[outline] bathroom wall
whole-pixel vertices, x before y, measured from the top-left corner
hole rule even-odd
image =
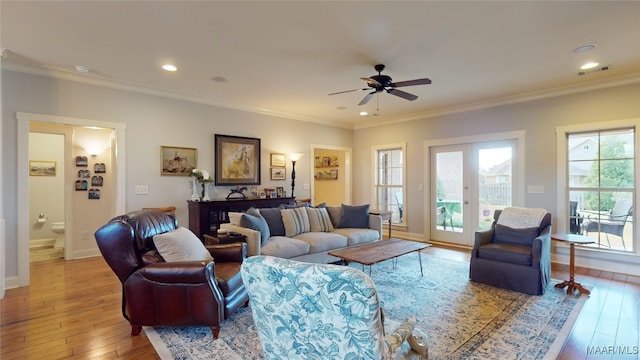
[[[64,221],[65,208],[64,207],[64,177],[66,164],[64,154],[64,135],[58,134],[53,134],[37,133],[31,132],[29,135],[29,161],[48,161],[55,162],[56,166],[56,171],[55,176],[29,176],[30,206],[29,222],[30,224],[30,244],[36,243],[37,240],[54,239],[56,234],[51,231],[51,225],[53,222]],[[39,214],[44,214],[46,219],[45,223],[38,223]]]

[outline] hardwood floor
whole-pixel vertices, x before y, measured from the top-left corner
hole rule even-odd
[[[0,358],[4,360],[13,359],[57,359],[66,358],[89,359],[160,359],[144,334],[134,337],[129,336],[130,327],[121,314],[121,285],[101,257],[73,261],[55,260],[31,264],[31,286],[8,290],[4,299],[0,301]],[[589,298],[586,302],[565,345],[559,359],[639,359],[640,331],[640,277],[630,276],[585,268],[577,268],[575,280],[594,288]],[[469,261],[469,251],[434,246],[423,251],[432,255],[463,261]],[[568,265],[554,264],[552,268],[552,278],[565,280],[569,276]],[[621,350],[635,353],[626,355],[620,354]]]

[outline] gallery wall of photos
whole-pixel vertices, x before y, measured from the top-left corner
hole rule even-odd
[[[75,191],[87,191],[89,200],[99,200],[101,196],[101,192],[100,188],[103,187],[104,178],[103,178],[102,174],[106,174],[106,165],[103,163],[98,163],[90,164],[87,156],[77,156],[75,159],[75,164],[78,169],[77,174],[78,179],[75,182]],[[93,174],[90,168],[93,167]]]

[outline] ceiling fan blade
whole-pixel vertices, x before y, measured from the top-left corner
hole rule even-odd
[[[356,89],[343,91],[331,93],[327,95],[334,95],[341,94],[345,93],[358,91],[369,90],[368,88],[365,88],[361,89]]]
[[[431,84],[431,80],[427,78],[422,78],[424,79],[419,79],[404,81],[396,82],[389,85],[389,86],[394,87],[414,86],[415,85],[426,85]]]
[[[387,92],[393,95],[412,101],[417,99],[419,97],[418,96],[405,92],[404,91],[392,88],[392,89],[387,90]]]
[[[372,78],[363,78],[365,77],[361,78],[363,80],[369,84],[369,85],[374,87],[377,86],[383,86],[378,81]]]
[[[364,105],[368,103],[372,97],[376,92],[377,91],[374,91],[368,94],[362,99],[358,105]]]

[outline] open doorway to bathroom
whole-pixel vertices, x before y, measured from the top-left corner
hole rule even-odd
[[[30,262],[37,262],[64,258],[65,234],[65,134],[64,128],[52,133],[44,133],[36,131],[48,131],[42,126],[32,125],[29,135],[29,217],[30,221],[29,244],[29,254]],[[58,129],[47,130],[53,131]]]

